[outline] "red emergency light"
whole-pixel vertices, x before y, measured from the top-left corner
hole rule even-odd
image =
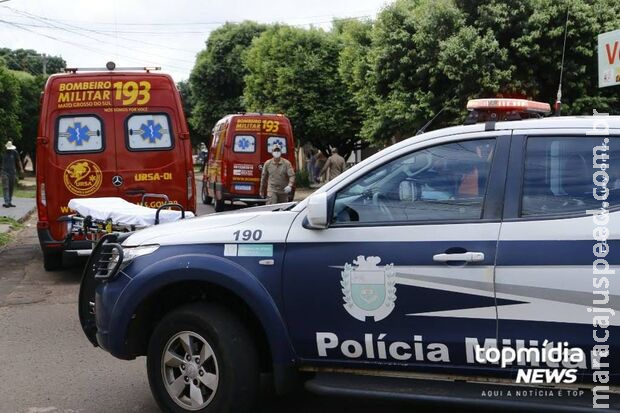
[[[511,121],[533,118],[539,118],[546,114],[551,114],[551,106],[547,103],[533,101],[524,99],[506,98],[489,98],[487,99],[477,99],[469,100],[467,104],[467,108],[469,112],[464,124],[471,124],[484,122]]]
[[[467,104],[467,110],[474,110],[505,111],[513,111],[546,114],[551,113],[551,106],[547,103],[533,101],[524,99],[502,98],[492,98],[490,99],[477,99],[469,100]]]

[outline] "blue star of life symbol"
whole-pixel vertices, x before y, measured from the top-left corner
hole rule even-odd
[[[248,138],[243,138],[238,141],[238,145],[240,149],[245,150],[249,149],[251,145],[251,143]]]
[[[84,141],[89,141],[90,137],[88,133],[90,132],[88,126],[81,126],[81,122],[75,122],[72,128],[70,125],[67,130],[67,132],[69,135],[68,140],[70,143],[74,143],[80,147]]]
[[[280,140],[281,139],[275,139],[277,140],[273,140],[272,145],[272,146],[277,145],[281,148],[284,148],[284,141]]]
[[[161,140],[163,136],[161,132],[162,127],[159,123],[155,124],[154,120],[148,120],[146,124],[143,123],[140,128],[143,131],[142,136],[143,139],[149,139],[149,143],[155,143],[157,138]]]

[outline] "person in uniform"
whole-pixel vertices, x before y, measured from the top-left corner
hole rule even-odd
[[[320,183],[322,179],[321,178],[321,172],[324,165],[325,165],[326,159],[325,155],[324,155],[319,149],[314,157],[315,159],[314,175],[313,178],[313,183]]]
[[[203,142],[200,144],[199,159],[201,163],[201,170],[204,174],[205,170],[205,167],[207,163],[208,157],[208,150],[206,144]]]
[[[295,173],[290,162],[287,159],[281,158],[281,147],[277,144],[272,147],[272,154],[273,158],[268,160],[263,166],[259,193],[261,197],[267,196],[267,205],[288,202],[288,197],[291,191],[295,181]]]
[[[2,155],[1,176],[4,200],[3,207],[7,208],[16,206],[12,202],[13,193],[15,188],[17,177],[17,171],[21,175],[23,174],[23,170],[19,155],[15,147],[10,140],[5,145],[6,149]]]
[[[338,154],[337,148],[333,148],[331,156],[327,160],[320,173],[321,175],[325,172],[327,172],[327,181],[330,181],[343,172],[346,168],[346,162],[344,158]]]

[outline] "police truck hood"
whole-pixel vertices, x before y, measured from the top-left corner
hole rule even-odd
[[[243,210],[243,212],[215,214],[200,217],[181,220],[175,222],[157,225],[140,230],[131,235],[123,242],[123,246],[128,247],[156,244],[161,245],[198,244],[207,243],[233,243],[238,241],[261,242],[282,242],[286,239],[286,235],[291,224],[299,212],[275,210]],[[254,234],[260,229],[260,239],[243,239],[245,234]]]

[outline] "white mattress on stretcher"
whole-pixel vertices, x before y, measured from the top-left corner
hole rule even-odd
[[[137,227],[142,227],[151,226],[155,224],[156,209],[146,207],[134,204],[118,197],[104,197],[100,198],[76,198],[69,201],[68,206],[84,217],[90,216],[95,220],[105,221],[111,219],[114,224],[123,225],[133,225]],[[161,210],[159,216],[159,223],[173,222],[181,219],[181,211],[177,210]],[[195,217],[193,212],[185,211],[185,218]]]

